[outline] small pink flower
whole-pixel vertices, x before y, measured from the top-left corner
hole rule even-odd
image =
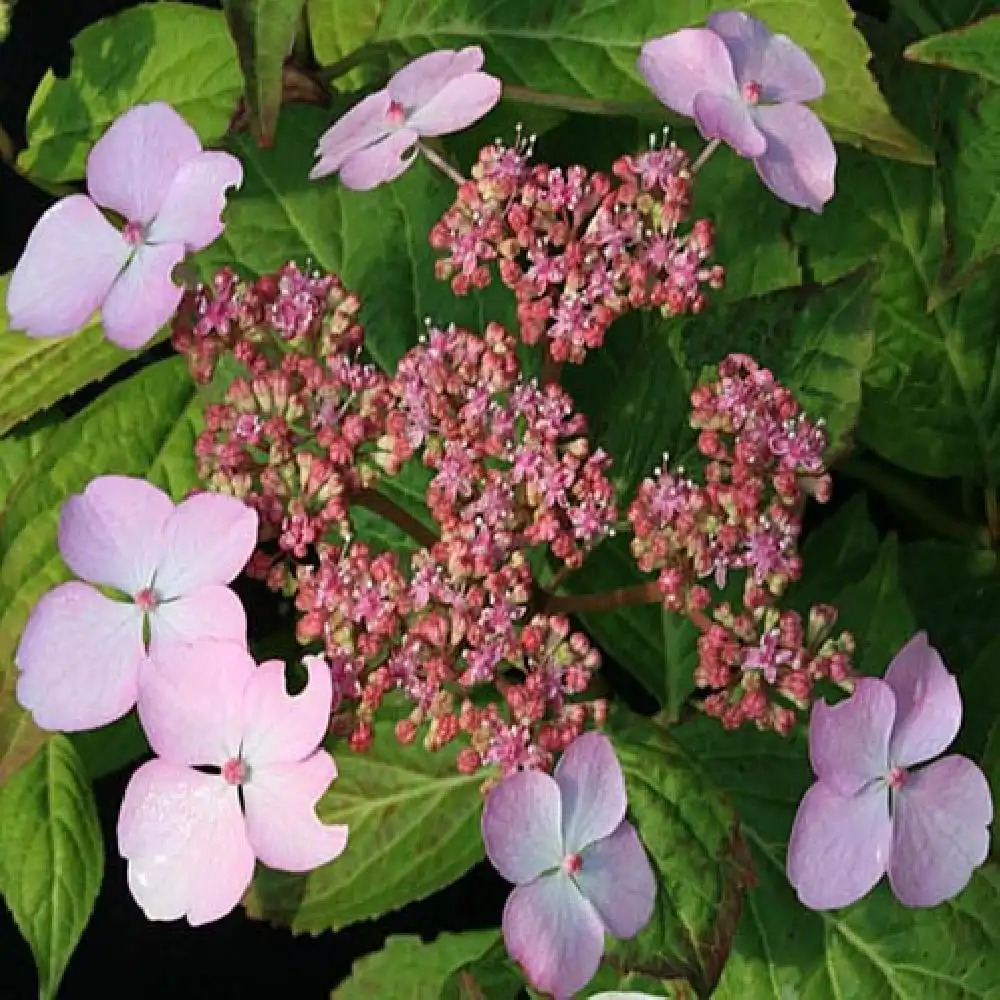
[[[783,35],[773,35],[763,23],[744,13],[731,11],[712,14],[705,29],[685,29],[644,44],[637,65],[653,92],[667,107],[687,117],[693,117],[704,138],[725,140],[739,155],[752,159],[763,182],[778,197],[794,205],[818,212],[834,194],[835,148],[821,120],[801,103],[821,97],[826,87],[822,75],[807,53]]]
[[[176,310],[184,290],[172,281],[172,268],[189,253],[202,249],[220,236],[226,189],[242,183],[241,162],[227,153],[203,150],[195,132],[169,105],[159,102],[136,106],[117,119],[89,153],[86,171],[89,196],[78,194],[64,198],[48,209],[35,227],[10,282],[7,298],[10,327],[37,337],[63,336],[80,328],[98,307],[107,338],[124,348],[135,349],[147,343]],[[125,222],[118,230],[100,212],[101,207],[119,214]]]
[[[294,698],[286,693],[284,663],[274,660],[257,666],[243,648],[233,643],[207,640],[173,647],[155,660],[145,659],[141,665],[138,704],[139,717],[157,757],[138,768],[126,789],[117,827],[120,854],[128,860],[128,885],[149,919],[170,920],[184,916],[195,926],[223,917],[236,906],[251,881],[256,858],[272,868],[302,873],[333,860],[346,848],[347,826],[326,826],[316,817],[315,804],[337,774],[333,758],[319,746],[329,723],[332,691],[329,667],[321,657],[305,657],[309,684]],[[218,768],[217,773],[205,773],[204,767]]]
[[[15,657],[20,673],[16,697],[42,728],[72,731],[99,727],[127,713],[136,702],[138,668],[147,650],[143,632],[148,626],[150,653],[156,655],[174,643],[213,637],[245,644],[246,622],[243,606],[227,585],[247,563],[257,540],[257,514],[236,498],[207,493],[195,494],[176,506],[165,493],[143,480],[118,476],[102,476],[90,481],[83,494],[70,497],[62,507],[58,531],[59,549],[69,568],[86,582],[65,582],[44,595],[32,610]],[[131,600],[113,600],[97,587],[116,588]]]
[[[350,189],[366,190],[396,178],[410,166],[417,153],[406,155],[421,137],[445,135],[464,129],[485,115],[500,99],[501,84],[498,79],[480,71],[484,60],[483,52],[477,45],[458,50],[441,50],[421,56],[394,74],[384,89],[367,97],[334,124],[320,139],[316,154],[320,158],[309,175],[314,180],[339,171],[342,183]]]
[[[504,878],[516,885],[505,906],[502,923],[507,948],[537,989],[564,1000],[583,988],[597,971],[604,948],[605,931],[619,938],[633,937],[652,916],[656,888],[654,875],[643,847],[632,825],[625,820],[626,794],[622,773],[610,741],[600,733],[590,732],[577,737],[550,776],[538,771],[525,771],[506,777],[487,796],[481,825],[488,857]]]
[[[942,753],[956,737],[963,712],[957,684],[923,633],[918,633],[896,654],[883,679],[861,678],[849,699],[833,707],[817,702],[810,723],[810,758],[818,779],[801,801],[792,830],[788,852],[788,876],[803,903],[814,910],[843,907],[866,895],[888,870],[891,889],[905,906],[933,906],[956,895],[966,886],[974,869],[986,861],[993,810],[989,788],[980,768],[964,757],[951,755],[915,772],[909,769]]]

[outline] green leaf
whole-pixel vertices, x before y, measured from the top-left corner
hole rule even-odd
[[[996,637],[985,645],[973,662],[959,673],[958,681],[963,703],[962,725],[958,738],[950,750],[977,759],[984,755],[991,732],[1000,716],[1000,686],[997,682],[1000,659],[1000,637]],[[953,664],[946,664],[953,671],[957,669]]]
[[[524,986],[524,977],[515,962],[508,956],[501,932],[494,932],[494,943],[484,954],[451,973],[440,994],[440,1000],[510,1000],[514,997],[521,997]]]
[[[1000,14],[994,14],[974,23],[955,30],[931,36],[909,46],[904,53],[905,57],[914,61],[976,74],[993,83],[1000,83]]]
[[[1000,718],[994,724],[987,741],[987,744],[982,757],[982,766],[990,786],[994,802],[1000,801]],[[995,856],[1000,849],[1000,824],[994,822],[991,829],[991,835],[992,849]]]
[[[69,736],[77,752],[89,780],[93,781],[121,770],[151,751],[137,713],[131,712],[124,717],[99,729],[74,733]]]
[[[85,927],[99,891],[103,870],[104,854],[95,803],[87,777],[71,744],[62,735],[53,735],[30,765],[0,788],[0,890],[19,929],[31,948],[38,972],[40,1000],[55,998],[65,967]]]
[[[598,972],[579,995],[580,999],[593,997],[598,994],[612,991],[616,994],[623,990],[627,995],[632,992],[655,997],[662,997],[668,1000],[696,1000],[698,995],[688,982],[677,979],[662,980],[636,973],[628,973],[624,974],[606,962],[599,968]],[[530,995],[534,997],[539,995],[529,990]]]
[[[6,502],[7,496],[24,471],[43,447],[50,436],[56,428],[55,420],[47,417],[31,421],[19,427],[0,440],[0,511]]]
[[[242,87],[235,49],[221,13],[183,3],[162,2],[137,6],[88,26],[75,38],[69,75],[63,79],[49,71],[36,91],[27,115],[27,145],[18,158],[18,166],[34,179],[57,183],[83,178],[87,152],[116,117],[140,102],[166,101],[190,123],[205,144],[218,140],[226,131]]]
[[[329,0],[307,0],[310,33],[316,58],[321,65],[329,65],[337,62],[363,46],[374,33],[385,0],[340,0],[336,3]]]
[[[14,657],[20,635],[32,607],[45,591],[72,576],[58,552],[57,533],[59,510],[69,495],[80,492],[94,476],[111,473],[146,477],[179,499],[198,484],[193,447],[201,409],[183,359],[177,358],[151,365],[113,388],[56,429],[10,493],[0,521],[0,782],[29,760],[47,738],[15,700],[16,672]]]
[[[350,829],[347,849],[335,862],[304,876],[259,869],[246,903],[250,916],[289,924],[294,932],[316,933],[373,917],[427,896],[460,877],[484,855],[479,825],[483,774],[461,775],[455,768],[456,744],[431,753],[418,742],[404,747],[395,740],[391,721],[376,723],[373,746],[366,753],[354,753],[343,747],[337,756],[339,775],[318,806],[318,814],[326,823],[346,823]]]
[[[282,98],[282,72],[284,61],[292,45],[305,0],[223,0],[223,8],[235,42],[245,82],[245,94],[251,114],[251,124],[259,144],[265,146],[273,145]]]

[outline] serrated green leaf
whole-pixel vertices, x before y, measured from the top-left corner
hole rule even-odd
[[[18,157],[18,166],[32,177],[55,184],[83,178],[87,151],[116,117],[137,103],[167,101],[192,125],[204,143],[216,142],[225,132],[242,88],[235,49],[221,13],[183,3],[161,2],[131,8],[86,27],[74,40],[74,53],[68,77],[60,78],[50,71],[37,89],[27,114],[26,147]]]
[[[508,955],[501,932],[495,931],[494,944],[478,958],[466,963],[449,976],[439,996],[439,1000],[508,1000],[521,996],[524,985],[524,977],[515,963]]]
[[[611,997],[615,1000],[642,1000],[646,997],[663,998],[667,1000],[696,1000],[698,994],[686,981],[674,979],[664,980],[633,973],[624,974],[607,964],[602,964],[596,975],[579,995],[580,1000]],[[529,993],[533,998],[539,995],[529,989]]]
[[[306,0],[309,24],[314,53],[319,63],[323,65],[334,64],[361,47],[373,36],[385,0],[343,0],[334,4],[327,0]]]
[[[1000,83],[1000,14],[994,14],[976,22],[957,29],[928,37],[909,46],[904,53],[906,59],[975,74],[994,83]]]
[[[6,435],[0,442],[0,510],[2,510],[8,494],[21,475],[44,446],[49,437],[56,428],[58,418],[46,417],[34,420],[22,425]]]
[[[20,930],[30,946],[38,969],[40,999],[55,998],[65,968],[85,927],[99,891],[103,871],[104,855],[101,834],[93,795],[85,773],[70,742],[60,734],[52,736],[31,764],[0,788],[0,890]]]

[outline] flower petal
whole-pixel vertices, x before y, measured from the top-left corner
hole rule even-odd
[[[438,136],[463,130],[487,114],[499,102],[502,86],[500,80],[485,73],[470,73],[451,81],[432,99],[417,109],[407,122],[407,126],[423,136]]]
[[[642,47],[638,61],[638,69],[657,98],[669,108],[687,117],[694,116],[694,100],[699,93],[708,92],[721,96],[738,97],[739,93],[730,57],[722,38],[707,29],[685,29],[648,42]]]
[[[529,882],[548,870],[561,865],[564,855],[561,825],[561,794],[558,786],[551,776],[538,771],[524,771],[507,776],[491,789],[486,796],[481,823],[482,834],[488,858],[504,878],[517,884]]]
[[[183,288],[173,282],[172,270],[183,258],[186,252],[182,243],[151,246],[143,244],[138,247],[131,261],[115,282],[102,307],[102,320],[106,335],[113,343],[128,349],[137,349],[145,345],[170,318],[175,311],[183,294]]]
[[[175,506],[167,494],[143,479],[107,474],[91,480],[82,494],[71,496],[61,508],[58,531],[59,550],[68,566],[81,578],[92,583],[112,586],[133,596],[152,583],[154,571],[163,550],[162,531]]]
[[[214,585],[196,589],[182,597],[160,603],[149,615],[150,635],[149,650],[152,657],[158,657],[172,644],[197,642],[206,639],[231,642],[246,648],[246,615],[242,604],[237,595],[226,586]]]
[[[845,906],[861,898],[873,888],[885,873],[889,858],[892,829],[889,813],[889,796],[884,786],[846,798],[839,795],[822,782],[816,782],[805,794],[796,813],[788,847],[787,874],[802,903],[811,909],[824,910]]]
[[[555,769],[554,776],[562,794],[562,828],[566,853],[578,853],[590,844],[613,833],[624,819],[627,801],[623,775],[612,745],[606,736],[596,731],[581,734],[571,745]]]
[[[192,495],[179,504],[165,524],[163,555],[157,568],[155,579],[156,591],[164,598],[177,597],[210,584],[229,584],[245,566],[256,546],[258,518],[255,511],[235,497],[205,492]]]
[[[121,235],[101,214],[91,200],[84,195],[72,195],[57,202],[44,213],[31,233],[9,284],[6,304],[11,329],[22,330],[35,337],[61,336],[78,330],[104,301],[131,252]]]
[[[431,52],[415,59],[395,73],[388,82],[387,89],[391,99],[401,104],[409,110],[417,109],[432,101],[450,83],[460,77],[475,73],[481,69],[484,61],[483,50],[477,46],[470,46],[457,51],[448,49]]]
[[[348,829],[347,825],[324,825],[316,815],[315,805],[337,775],[337,770],[332,756],[320,749],[306,760],[293,763],[279,763],[251,769],[249,779],[243,788],[247,829],[251,845],[257,857],[270,867],[286,871],[304,872],[329,862],[341,854],[347,843]]]
[[[88,189],[93,199],[100,205],[114,210],[131,222],[150,223],[163,205],[169,188],[181,166],[201,153],[201,145],[195,132],[171,106],[162,101],[136,106],[119,116],[89,153],[86,170]]]
[[[772,33],[764,23],[749,15],[735,11],[714,13],[708,20],[708,28],[721,37],[729,51],[738,85],[742,86],[751,81],[762,86],[761,100],[768,103],[809,101],[821,97],[825,89],[825,79],[808,54],[785,35]]]
[[[17,685],[17,700],[32,713],[36,723],[44,729],[74,731],[97,728],[126,714],[136,702],[138,667],[143,656],[142,613],[135,605],[111,600],[87,584],[70,581],[46,593],[34,607],[23,632],[15,659],[21,673]]]
[[[874,678],[860,678],[852,696],[832,707],[821,701],[814,703],[809,731],[809,752],[813,770],[819,778],[840,795],[851,796],[871,781],[885,777],[889,769],[889,741],[896,712],[896,702],[891,688],[884,681]]]
[[[220,765],[240,752],[242,714],[241,709],[245,688],[257,669],[253,659],[242,647],[234,643],[203,640],[195,643],[175,643],[160,650],[155,658],[144,658],[139,668],[138,713],[150,745],[157,755],[179,765]]]
[[[407,128],[402,128],[371,146],[349,156],[340,171],[341,182],[346,187],[356,190],[368,190],[382,183],[390,181],[402,174],[412,163],[416,156],[415,149],[407,156],[403,155],[419,140],[417,133]]]
[[[315,179],[338,171],[350,156],[384,139],[391,131],[387,120],[392,99],[386,88],[366,97],[343,116],[321,136],[316,151],[321,160],[311,170],[310,178]]]
[[[980,769],[964,756],[949,756],[907,776],[906,784],[893,795],[893,837],[889,876],[894,893],[905,906],[933,906],[958,894],[969,882],[973,870],[986,861],[990,840],[987,828],[994,817],[990,789]]]
[[[251,768],[282,762],[299,762],[313,753],[323,738],[329,725],[332,703],[332,679],[329,666],[323,656],[307,656],[303,660],[309,674],[306,688],[293,696],[287,693],[285,683],[285,664],[278,660],[270,660],[261,664],[248,684],[242,701],[243,753]]]
[[[707,139],[718,138],[730,145],[739,155],[749,158],[760,156],[766,150],[767,140],[757,128],[745,102],[738,98],[717,95],[706,91],[697,95],[694,102],[695,121],[702,136]]]
[[[236,157],[224,152],[206,150],[180,166],[174,178],[158,213],[146,234],[146,242],[152,244],[183,243],[188,252],[198,251],[212,243],[225,229],[220,217],[226,205],[226,190],[240,187],[243,177],[242,165]]]
[[[505,905],[502,922],[506,947],[511,957],[521,965],[534,987],[541,992],[553,994],[554,1000],[566,1000],[585,986],[597,971],[604,948],[604,927],[595,910],[566,875],[560,871],[514,888]]]
[[[948,748],[957,735],[962,720],[962,704],[957,681],[947,670],[937,650],[930,646],[926,633],[921,632],[913,636],[894,658],[885,674],[885,681],[893,690],[897,703],[896,719],[890,744],[891,764],[906,768],[936,757]]]
[[[585,849],[581,856],[582,866],[574,878],[581,891],[597,911],[608,931],[617,938],[630,938],[639,932],[648,922],[652,914],[656,893],[655,877],[646,852],[633,826],[624,820],[611,836],[600,840]]]
[[[818,213],[833,196],[835,188],[836,150],[822,122],[810,109],[798,104],[771,105],[753,108],[755,122],[769,143],[765,154],[754,161],[762,181],[775,195],[794,206],[808,208]]]
[[[150,920],[172,920],[184,916],[195,926],[221,918],[237,905],[250,882],[255,861],[247,836],[236,789],[216,775],[209,775],[156,758],[140,767],[132,776],[124,796],[117,827],[119,852],[128,862],[129,890]]]

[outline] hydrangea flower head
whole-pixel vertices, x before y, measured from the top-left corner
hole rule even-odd
[[[887,871],[892,891],[905,906],[933,906],[956,895],[967,885],[973,870],[987,859],[993,810],[989,787],[980,769],[964,756],[950,755],[916,771],[911,768],[941,754],[956,737],[963,713],[957,683],[923,633],[916,634],[891,662],[884,679],[861,678],[850,698],[833,707],[816,703],[810,725],[810,758],[818,779],[802,799],[794,822],[788,850],[788,876],[803,903],[813,909],[829,909],[848,905],[867,894]]]
[[[98,727],[124,715],[135,704],[139,667],[148,646],[154,655],[173,644],[210,636],[245,644],[246,622],[242,603],[226,585],[240,572],[252,553],[257,539],[257,514],[238,499],[217,494],[197,493],[176,506],[164,492],[141,479],[106,475],[92,480],[81,495],[71,496],[61,509],[58,532],[59,549],[67,564],[82,580],[62,584],[45,594],[32,610],[15,657],[20,673],[16,697],[42,728],[72,731]],[[113,588],[129,598],[115,601],[97,588]]]
[[[775,195],[792,204],[818,212],[833,195],[836,154],[833,144],[819,117],[802,103],[822,96],[826,82],[808,54],[784,35],[773,35],[765,25],[748,14],[732,11],[712,14],[705,29],[685,29],[644,44],[637,66],[656,96],[673,111],[694,119],[704,138],[723,140],[742,156],[752,159],[763,182]]]
[[[490,111],[500,98],[501,84],[498,79],[481,71],[485,55],[477,45],[458,50],[439,50],[417,58],[392,76],[385,88],[365,98],[334,124],[320,139],[316,152],[319,159],[310,174],[314,180],[339,171],[341,182],[348,188],[366,190],[396,178],[410,166],[416,154],[414,147],[420,138],[449,134],[466,128]]]
[[[155,660],[143,660],[137,710],[156,758],[142,765],[130,779],[120,812],[117,830],[120,854],[128,860],[128,885],[149,919],[169,920],[185,916],[193,926],[220,918],[236,906],[249,884],[257,858],[272,868],[302,873],[335,859],[347,845],[347,827],[324,825],[315,815],[315,804],[337,774],[333,758],[319,746],[329,723],[332,691],[329,665],[320,657],[305,657],[309,683],[294,697],[286,693],[284,663],[269,660],[258,667],[243,648],[234,643],[205,640],[192,644],[177,644]]]
[[[626,794],[622,773],[610,741],[598,732],[588,732],[574,740],[551,776],[538,771],[524,771],[505,778],[488,793],[481,822],[487,855],[503,877],[517,885],[506,902],[502,923],[507,948],[536,988],[562,1000],[581,990],[596,972],[603,952],[605,931],[620,939],[635,936],[651,917],[655,898],[655,879],[644,849],[633,826],[625,820]]]
[[[228,153],[203,150],[194,130],[169,105],[159,102],[135,106],[117,119],[89,153],[86,170],[89,195],[75,194],[60,200],[44,214],[32,232],[9,285],[7,299],[10,327],[37,337],[61,336],[78,330],[98,307],[107,338],[124,348],[135,349],[147,343],[178,307],[184,290],[171,279],[172,270],[187,254],[204,248],[220,236],[226,189],[242,183],[242,164]],[[102,207],[120,215],[125,223],[119,230],[101,213]]]

